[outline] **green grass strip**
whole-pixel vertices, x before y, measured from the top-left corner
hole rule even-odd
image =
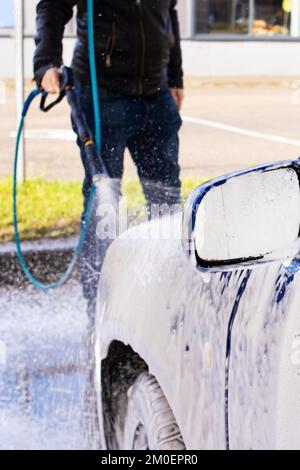
[[[81,184],[78,182],[51,182],[40,179],[29,180],[19,186],[18,193],[18,208],[20,236],[22,240],[34,240],[46,237],[48,238],[67,237],[78,233],[82,209],[82,201]],[[12,178],[0,179],[0,243],[11,241],[13,240],[12,210]],[[125,180],[123,184],[123,194],[127,196],[128,205],[132,206],[144,204],[144,197],[139,182],[134,180]],[[183,178],[182,194],[184,201],[192,190],[204,182],[206,178]]]

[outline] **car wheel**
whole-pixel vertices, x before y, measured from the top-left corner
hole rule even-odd
[[[184,450],[185,446],[180,431],[173,413],[155,377],[146,372],[142,372],[128,391],[128,402],[124,425],[124,449],[129,450]]]

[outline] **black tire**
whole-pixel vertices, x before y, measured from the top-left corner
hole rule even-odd
[[[134,384],[128,391],[128,404],[124,424],[124,444],[123,448],[127,450],[185,450],[185,446],[180,431],[173,413],[158,383],[155,378],[147,372],[144,372],[139,375]]]

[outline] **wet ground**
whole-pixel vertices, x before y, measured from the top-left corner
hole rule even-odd
[[[84,397],[88,381],[86,336],[87,332],[87,318],[85,314],[85,302],[82,297],[80,285],[76,281],[72,281],[58,291],[44,293],[28,288],[16,291],[12,288],[0,288],[0,295],[0,449],[81,449],[90,447],[84,426]]]

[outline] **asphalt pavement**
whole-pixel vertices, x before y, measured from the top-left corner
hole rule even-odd
[[[182,111],[183,121],[181,136],[180,160],[183,176],[200,176],[213,177],[261,163],[297,158],[300,153],[300,81],[293,79],[288,80],[278,79],[237,79],[211,80],[187,79],[184,107]],[[73,139],[70,123],[68,106],[65,102],[47,114],[40,113],[37,101],[28,115],[27,124],[28,139],[26,143],[27,165],[27,176],[32,177],[44,177],[50,179],[73,180],[81,180],[83,175],[79,155]],[[12,174],[14,139],[16,124],[14,91],[12,83],[6,81],[2,87],[7,91],[2,94],[0,102],[0,177]],[[133,179],[137,176],[129,155],[126,156],[126,175]],[[32,86],[28,84],[27,91]]]

